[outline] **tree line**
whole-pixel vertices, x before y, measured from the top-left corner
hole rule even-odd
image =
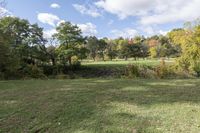
[[[100,60],[107,61],[105,60],[122,59],[126,60],[129,58],[133,58],[136,60],[140,58],[144,59],[147,58],[160,58],[164,57],[166,58],[175,57],[178,59],[177,63],[179,67],[186,71],[195,71],[200,69],[199,66],[200,52],[199,48],[200,34],[200,26],[190,24],[190,28],[174,29],[165,36],[161,35],[156,35],[151,37],[137,36],[129,39],[121,37],[114,39],[105,38],[99,39],[94,36],[84,37],[78,26],[68,22],[61,23],[56,29],[57,33],[52,36],[52,38],[44,38],[43,29],[36,24],[32,24],[27,20],[22,19],[15,17],[1,17],[0,22],[0,76],[4,78],[17,75],[22,76],[32,75],[40,73],[44,75],[44,71],[50,71],[51,68],[51,74],[56,74],[64,71],[70,68],[75,67],[80,65],[80,61],[84,59]]]

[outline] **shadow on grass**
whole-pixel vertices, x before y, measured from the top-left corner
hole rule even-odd
[[[138,82],[136,88],[134,89],[133,90],[129,89],[130,90],[127,89],[126,88],[130,87],[131,88],[131,86],[129,86],[123,87],[123,88],[121,91],[117,91],[113,92],[112,97],[112,101],[125,102],[138,104],[140,106],[148,106],[154,104],[171,104],[176,102],[181,103],[199,103],[200,101],[200,90],[199,86],[200,84],[192,82],[187,82],[183,83],[175,82],[169,80],[168,82],[167,80],[163,83],[158,82],[148,83],[142,82],[142,86],[140,82]],[[141,89],[136,89],[137,88],[140,88],[141,86]]]
[[[110,132],[118,133],[127,132],[152,132],[158,132],[156,128],[153,128],[161,124],[157,122],[157,118],[155,118],[148,116],[142,117],[135,114],[128,113],[122,109],[118,112],[118,108],[109,104],[112,103],[116,103],[120,106],[122,105],[119,103],[128,103],[127,109],[131,105],[136,105],[140,107],[148,107],[152,105],[159,104],[172,104],[177,102],[180,103],[199,103],[200,99],[200,90],[198,87],[198,83],[193,81],[185,81],[177,80],[173,81],[167,80],[160,81],[136,80],[124,80],[122,83],[118,80],[90,80],[92,81],[83,80],[82,82],[78,81],[74,82],[71,87],[80,87],[79,89],[73,90],[66,92],[70,95],[73,102],[66,102],[65,105],[69,104],[69,106],[61,111],[66,113],[64,114],[72,114],[70,119],[68,115],[62,119],[68,124],[64,125],[65,129],[61,130],[67,130],[70,132],[99,132],[97,133]],[[66,126],[70,123],[70,127]]]
[[[159,81],[153,80],[97,80],[70,80],[50,81],[38,82],[35,86],[34,91],[29,89],[22,89],[23,93],[12,94],[12,90],[8,90],[7,93],[1,93],[6,100],[10,100],[10,96],[17,96],[11,100],[15,100],[22,101],[17,106],[11,107],[14,112],[0,117],[0,127],[2,132],[22,131],[23,132],[53,132],[84,133],[129,133],[159,132],[156,127],[160,124],[155,116],[141,115],[143,114],[132,112],[134,110],[140,111],[140,108],[147,108],[154,105],[161,104],[186,103],[200,103],[200,95],[199,80],[163,80]],[[5,108],[0,111],[6,111],[7,106],[1,106]],[[29,83],[24,83],[25,88],[29,86]],[[2,97],[0,101],[4,101]]]

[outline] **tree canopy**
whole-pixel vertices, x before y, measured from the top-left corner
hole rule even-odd
[[[137,36],[130,38],[122,38],[122,37],[114,39],[104,38],[98,38],[94,36],[90,36],[84,37],[79,27],[69,22],[64,22],[56,27],[56,32],[50,39],[45,39],[43,33],[43,29],[36,24],[29,23],[29,21],[15,17],[4,17],[0,19],[0,53],[1,51],[0,60],[0,75],[8,75],[12,73],[18,73],[25,75],[31,73],[28,71],[34,71],[34,73],[38,73],[44,71],[44,73],[50,71],[46,66],[52,66],[55,72],[66,71],[68,66],[79,65],[81,60],[86,59],[91,59],[95,61],[100,60],[107,61],[105,60],[122,59],[127,60],[130,58],[136,59],[155,58],[168,58],[172,57],[177,59],[177,67],[186,71],[196,73],[200,75],[200,60],[199,62],[200,54],[200,25],[188,23],[185,28],[179,29],[174,29],[165,36],[161,35],[157,35],[149,37]]]

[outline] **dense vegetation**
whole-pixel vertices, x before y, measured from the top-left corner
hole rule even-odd
[[[198,25],[187,24],[186,28],[182,29],[174,29],[165,36],[161,35],[157,35],[146,38],[142,36],[137,36],[133,38],[129,39],[124,38],[110,39],[107,38],[99,39],[94,36],[88,37],[83,37],[81,31],[77,26],[72,24],[69,22],[63,22],[56,28],[57,32],[52,38],[44,38],[43,29],[36,24],[31,24],[26,20],[14,17],[2,17],[0,21],[0,77],[4,79],[25,78],[29,77],[36,78],[43,78],[49,76],[66,74],[70,75],[74,73],[74,71],[81,69],[80,65],[82,60],[87,59],[87,60],[91,59],[95,61],[103,60],[104,61],[116,59],[122,59],[127,60],[132,57],[134,60],[154,58],[162,59],[161,65],[154,68],[150,68],[150,71],[155,71],[152,73],[164,73],[164,75],[158,77],[165,77],[165,73],[172,73],[176,72],[183,73],[186,75],[200,76],[200,64],[199,60],[200,54],[200,36],[200,26]],[[130,65],[128,67],[131,74],[135,76],[141,75],[137,71],[144,71],[144,66],[140,66]],[[172,58],[172,57],[177,59],[174,65],[166,66],[164,59]]]

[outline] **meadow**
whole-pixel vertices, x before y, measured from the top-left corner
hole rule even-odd
[[[141,59],[135,60],[131,58],[127,59],[129,60],[119,59],[118,59],[110,61],[111,60],[105,61],[98,61],[86,60],[82,61],[82,65],[89,66],[109,66],[107,67],[112,66],[125,66],[131,64],[141,65],[154,66],[159,65],[159,64],[161,60],[159,59]],[[173,59],[169,59],[165,60],[165,62],[170,63],[174,62],[174,59],[172,58]]]
[[[188,3],[182,0],[166,1],[162,2],[158,0],[116,0],[114,4],[112,0],[78,1],[69,0],[53,3],[49,0],[39,3],[33,0],[23,1],[0,0],[0,133],[200,133],[200,127],[200,19],[198,19],[199,4],[198,0],[191,0]]]
[[[0,133],[10,132],[14,133],[21,132],[32,132],[37,133],[41,132],[64,133],[198,133],[200,129],[200,103],[199,105],[200,97],[200,79],[170,80],[130,79],[76,79],[74,80],[36,80],[0,81]]]
[[[162,61],[161,59],[141,59],[135,60],[130,58],[129,60],[118,59],[110,61],[111,60],[103,61],[95,61],[95,62],[91,60],[83,60],[79,69],[73,70],[71,71],[74,71],[69,74],[71,74],[71,78],[110,78],[108,79],[117,78],[130,78],[127,73],[128,72],[133,73],[131,72],[132,67],[130,69],[130,66],[134,66],[133,67],[135,66],[139,68],[137,71],[140,73],[144,72],[145,73],[145,70],[138,70],[141,69],[150,69],[155,71],[156,68],[159,67]],[[171,58],[172,59],[166,59],[164,60],[165,64],[166,67],[171,65],[175,63],[175,59]],[[148,71],[146,74],[148,76],[152,76],[152,78],[158,78],[152,74],[148,74]],[[138,78],[144,78],[144,76],[138,76]],[[167,76],[167,74],[165,78],[169,78]]]

